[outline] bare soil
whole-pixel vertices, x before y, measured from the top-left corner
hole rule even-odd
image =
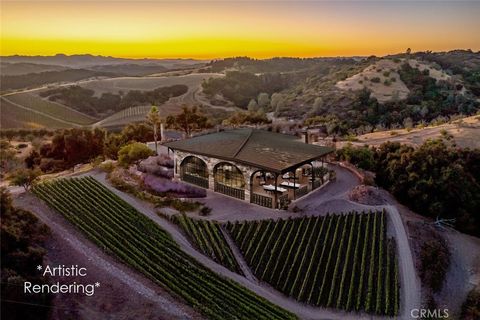
[[[28,192],[15,197],[14,201],[15,205],[31,211],[50,227],[51,235],[46,244],[47,253],[44,264],[52,266],[65,265],[76,265],[87,268],[87,277],[67,278],[53,277],[51,282],[58,282],[68,284],[74,282],[88,284],[99,282],[100,286],[91,297],[78,294],[57,294],[54,298],[51,318],[55,320],[74,319],[84,320],[97,319],[118,319],[122,320],[133,319],[203,319],[197,312],[142,275],[126,266],[115,258],[107,254],[85,237],[60,215],[54,212],[42,202]]]
[[[419,270],[420,262],[420,249],[422,244],[439,236],[446,241],[450,251],[450,265],[441,291],[433,295],[438,308],[442,309],[447,308],[450,314],[453,319],[458,319],[460,315],[460,308],[470,290],[476,286],[480,286],[480,239],[459,232],[449,228],[440,228],[433,225],[433,220],[420,216],[411,212],[407,222],[407,230],[410,239],[410,243],[416,264],[416,269]],[[422,286],[422,303],[426,306],[428,297],[432,294],[431,290]]]
[[[355,75],[337,83],[336,87],[343,90],[359,90],[366,88],[372,92],[372,96],[376,98],[380,102],[384,102],[392,100],[396,95],[397,99],[405,99],[408,95],[410,91],[409,90],[400,78],[400,76],[397,71],[403,62],[397,63],[390,59],[382,59],[364,69],[363,71]],[[370,81],[374,78],[380,78],[379,82]],[[385,81],[388,81],[389,85],[385,85]],[[393,82],[392,79],[396,79]]]
[[[355,145],[366,145],[377,146],[388,141],[395,142],[415,146],[419,146],[429,139],[433,139],[441,137],[444,130],[450,135],[452,135],[455,142],[459,147],[480,148],[480,115],[476,115],[453,121],[453,122],[440,125],[422,128],[416,128],[411,130],[401,129],[376,132],[363,135],[357,137],[358,141],[352,143]],[[336,147],[340,147],[346,143],[341,142]]]

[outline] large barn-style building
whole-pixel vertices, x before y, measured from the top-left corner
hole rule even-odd
[[[253,129],[237,129],[202,135],[187,139],[165,143],[164,145],[174,152],[175,172],[175,177],[189,183],[233,197],[263,206],[273,208],[282,208],[291,201],[299,198],[322,185],[328,177],[328,171],[325,167],[325,157],[334,150],[328,147],[324,147],[303,143],[294,136]]]

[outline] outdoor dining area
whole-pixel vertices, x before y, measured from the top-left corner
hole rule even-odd
[[[251,189],[252,195],[252,202],[263,202],[258,204],[263,205],[267,202],[267,205],[276,198],[279,203],[279,207],[285,204],[281,202],[290,202],[303,196],[323,183],[324,176],[328,171],[321,162],[317,162],[315,167],[311,164],[307,164],[291,171],[277,176],[272,173],[264,171],[259,171],[253,174]],[[312,175],[313,171],[317,173],[317,179]],[[273,200],[261,199],[264,197],[267,197]]]
[[[300,198],[320,186],[325,182],[328,171],[325,166],[326,157],[334,151],[332,148],[304,143],[295,136],[250,128],[241,128],[196,136],[192,138],[169,142],[164,145],[174,152],[174,173],[175,177],[192,184],[232,197],[258,205],[274,209],[287,207],[290,202]]]

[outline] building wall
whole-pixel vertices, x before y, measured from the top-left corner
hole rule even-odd
[[[209,189],[214,190],[214,176],[213,171],[215,166],[219,163],[226,162],[235,165],[242,173],[244,177],[245,183],[245,201],[250,202],[250,176],[259,168],[248,166],[234,162],[227,161],[195,154],[179,151],[176,150],[174,153],[174,159],[175,167],[174,174],[176,178],[180,179],[180,165],[185,158],[189,156],[193,156],[197,157],[201,159],[207,164],[207,168],[209,173]]]

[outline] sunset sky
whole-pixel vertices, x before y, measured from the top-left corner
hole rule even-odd
[[[442,1],[377,1],[373,2],[357,1],[262,1],[217,1],[213,2],[197,1],[190,2],[142,1],[1,1],[1,55],[52,55],[57,53],[106,55],[137,58],[200,58],[205,59],[244,55],[260,58],[276,56],[298,56],[302,57],[323,56],[376,55],[403,52],[409,46],[414,51],[428,50],[441,51],[459,48],[480,50],[480,2]]]

